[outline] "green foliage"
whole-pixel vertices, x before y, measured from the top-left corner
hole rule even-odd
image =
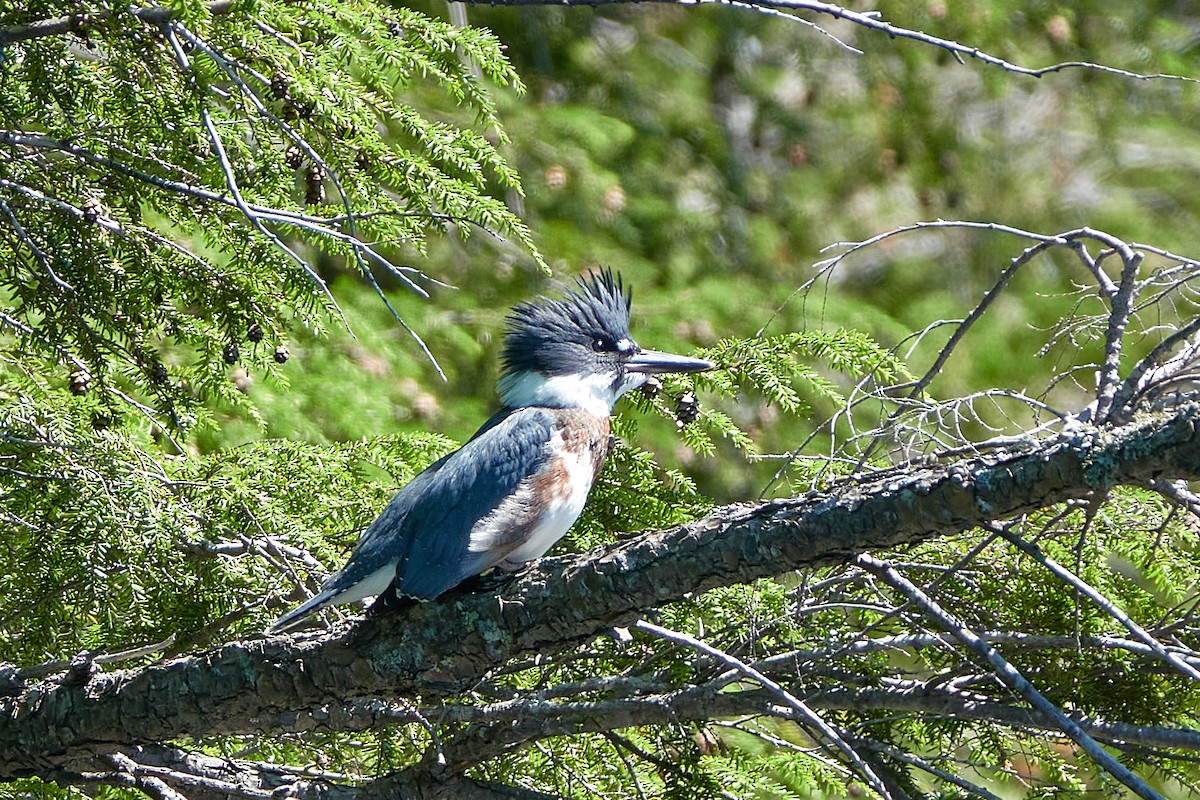
[[[415,11],[348,2],[318,10],[276,1],[236,6],[216,16],[199,2],[182,4],[175,25],[144,24],[128,10],[97,11],[84,36],[39,36],[6,47],[0,62],[0,341],[0,418],[5,524],[13,528],[4,557],[0,659],[27,662],[177,636],[180,649],[216,635],[241,618],[262,621],[264,599],[278,592],[280,547],[298,547],[334,564],[394,489],[450,444],[444,437],[416,432],[345,445],[313,446],[277,441],[214,449],[259,438],[272,423],[247,393],[255,380],[283,389],[287,343],[346,324],[325,280],[309,263],[320,251],[368,281],[383,298],[381,282],[425,294],[428,278],[394,259],[426,252],[426,238],[452,227],[465,237],[474,226],[512,238],[539,263],[528,229],[493,193],[520,190],[518,178],[495,147],[505,141],[494,101],[479,78],[520,90],[519,80],[490,32],[456,26]],[[83,9],[75,4],[37,3],[0,12],[0,29]],[[366,433],[325,428],[314,440]]]
[[[245,399],[227,377],[226,361],[273,371],[276,349],[294,327],[323,329],[336,305],[322,277],[277,237],[293,235],[344,259],[375,285],[385,277],[424,294],[422,272],[388,260],[425,250],[425,238],[452,225],[465,236],[475,226],[509,236],[540,259],[524,224],[491,192],[519,188],[518,178],[494,147],[504,140],[493,102],[471,72],[475,67],[493,83],[521,88],[495,37],[405,9],[384,10],[371,3],[340,3],[318,12],[288,3],[262,3],[213,17],[199,2],[187,6],[186,28],[154,28],[120,12],[98,23],[89,47],[62,36],[38,37],[14,46],[0,64],[0,106],[3,118],[0,212],[10,233],[0,240],[3,343],[6,354],[67,385],[69,373],[87,381],[110,416],[144,405],[164,428],[193,429],[205,421],[210,399],[245,409]],[[1,27],[40,15],[80,11],[77,5],[42,5],[0,16]],[[439,119],[469,113],[469,126]]]
[[[998,236],[913,234],[851,257],[811,293],[795,293],[826,246],[925,218],[991,219],[1048,232],[1084,223],[1185,251],[1197,217],[1195,87],[1067,72],[1029,83],[904,42],[839,30],[867,53],[854,58],[806,27],[726,8],[470,9],[472,27],[452,26],[435,11],[362,2],[311,4],[258,0],[214,16],[203,2],[175,2],[186,30],[143,24],[124,7],[36,0],[0,10],[0,29],[77,11],[96,13],[83,35],[40,36],[0,50],[0,575],[0,660],[26,664],[176,637],[177,653],[254,631],[333,567],[400,484],[471,433],[491,408],[502,309],[534,294],[559,290],[542,275],[543,257],[563,276],[599,263],[619,267],[636,290],[634,332],[647,348],[700,352],[723,370],[666,380],[659,396],[632,395],[614,421],[616,447],[568,544],[582,551],[627,533],[690,521],[721,501],[757,495],[775,465],[864,382],[905,380],[945,341],[901,342],[934,320],[959,318],[1014,254]],[[858,793],[794,722],[765,719],[561,735],[481,763],[471,774],[586,797],[831,797]],[[919,616],[888,610],[898,600],[854,570],[834,568],[703,593],[657,611],[660,620],[751,661],[786,652],[811,654],[788,683],[798,693],[958,678],[978,668],[944,646],[864,648],[873,638],[926,632]],[[968,42],[1025,64],[1087,58],[1145,72],[1193,70],[1192,22],[1172,4],[882,3],[883,18]],[[1088,517],[1081,511],[1033,515],[1018,530],[1148,626],[1185,606],[1199,587],[1196,532],[1150,492],[1120,490]],[[905,571],[973,629],[1085,640],[1128,633],[1015,549],[993,541],[963,564],[982,532],[908,549]],[[1049,255],[1021,277],[928,391],[946,399],[985,388],[1038,386],[1069,365],[1096,361],[1099,327],[1083,322],[1043,351],[1043,331],[1083,311],[1070,269]],[[846,709],[826,718],[953,772],[969,761],[983,778],[1029,796],[1097,791],[1093,775],[1058,744],[976,720]],[[1195,722],[1196,688],[1128,649],[996,645],[1054,701],[1082,713],[1133,723]],[[566,684],[579,702],[611,698],[588,681],[608,675],[675,686],[710,675],[714,666],[681,649],[637,638],[631,645],[601,639],[558,663],[519,665],[459,703],[482,704]],[[202,748],[372,777],[419,761],[434,729],[447,740],[465,727],[438,723],[361,732],[209,741]],[[420,334],[446,374],[445,384],[396,318]],[[2,791],[61,797],[58,788],[25,781]],[[967,683],[985,700],[1011,700],[993,681]],[[902,781],[915,782],[915,768],[884,758]],[[958,792],[930,779],[911,794]],[[692,391],[700,404],[691,423],[680,401]],[[757,691],[743,680],[722,691]]]
[[[153,441],[93,429],[92,412],[82,402],[71,414],[36,420],[12,412],[0,419],[5,431],[0,447],[6,486],[4,518],[10,529],[0,571],[0,589],[6,598],[0,625],[0,660],[31,664],[85,650],[108,650],[177,636],[180,651],[236,630],[257,630],[281,600],[264,603],[301,585],[312,588],[325,576],[319,565],[341,562],[362,529],[402,483],[451,447],[449,441],[436,435],[408,434],[326,447],[273,439],[197,458],[159,454]],[[308,553],[316,574],[298,574],[282,565],[296,561],[292,546]],[[14,407],[36,407],[34,398],[14,397]]]
[[[713,347],[700,349],[699,355],[721,366],[717,371],[690,376],[665,376],[661,393],[633,395],[633,404],[641,413],[652,413],[675,420],[684,443],[697,452],[709,456],[716,452],[714,437],[725,438],[746,456],[757,453],[755,438],[739,427],[729,414],[710,404],[709,396],[729,406],[753,397],[772,405],[787,417],[807,416],[815,404],[833,408],[846,402],[838,385],[809,362],[823,361],[840,379],[890,381],[908,373],[902,363],[869,336],[859,331],[840,330],[831,332],[798,332],[775,336],[723,340]],[[694,395],[699,388],[706,399],[691,421],[682,409],[681,398]]]

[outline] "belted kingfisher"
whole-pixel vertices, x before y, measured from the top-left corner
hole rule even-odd
[[[716,366],[709,361],[640,349],[628,330],[631,300],[619,277],[608,270],[578,280],[578,287],[561,300],[542,299],[517,305],[510,315],[502,351],[503,370],[498,386],[503,407],[458,450],[438,460],[403,487],[361,537],[345,566],[326,580],[318,593],[271,625],[268,634],[285,630],[319,609],[390,592],[401,598],[432,599],[494,566],[511,572],[544,555],[576,521],[609,450],[611,407],[625,392],[643,385],[653,373],[703,372]]]

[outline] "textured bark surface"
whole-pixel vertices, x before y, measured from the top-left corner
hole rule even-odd
[[[272,731],[279,716],[303,711],[321,720],[321,707],[359,697],[449,697],[471,687],[493,669],[516,658],[559,651],[636,620],[645,610],[695,592],[803,568],[841,562],[860,552],[916,542],[969,529],[982,523],[1105,491],[1118,484],[1143,484],[1152,479],[1200,478],[1200,408],[1189,406],[1108,431],[1077,427],[1067,436],[1012,454],[963,461],[950,466],[897,472],[782,501],[722,507],[695,523],[644,535],[587,554],[547,559],[497,592],[445,598],[392,616],[373,617],[328,633],[249,639],[145,668],[97,674],[81,686],[47,681],[0,700],[0,779],[98,767],[95,756],[125,747],[187,737]],[[339,728],[335,715],[327,716],[328,729]]]

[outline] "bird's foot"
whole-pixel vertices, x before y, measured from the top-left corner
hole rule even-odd
[[[419,603],[419,599],[406,596],[398,596],[392,586],[378,596],[369,607],[366,612],[366,617],[373,617],[383,614],[393,614],[405,611]]]
[[[516,573],[494,568],[480,575],[475,576],[466,580],[449,591],[446,595],[463,595],[481,593],[497,593],[515,578]]]

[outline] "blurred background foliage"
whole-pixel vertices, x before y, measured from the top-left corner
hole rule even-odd
[[[822,19],[823,26],[864,53],[854,54],[806,26],[745,10],[641,4],[598,9],[582,7],[469,8],[468,20],[495,31],[528,91],[499,93],[500,116],[511,140],[501,150],[524,179],[524,194],[503,193],[530,226],[558,281],[597,264],[620,268],[635,289],[635,333],[645,345],[668,350],[713,345],[720,338],[846,327],[864,331],[888,348],[933,321],[963,316],[1025,244],[989,232],[925,231],[900,236],[848,259],[806,299],[792,297],[831,243],[861,240],[897,226],[941,218],[997,222],[1047,235],[1085,225],[1187,254],[1194,251],[1200,197],[1192,189],[1200,169],[1196,86],[1178,81],[1141,81],[1074,68],[1038,78],[1016,76],[974,61],[961,64],[943,50]],[[389,431],[436,430],[461,441],[489,409],[503,312],[508,306],[551,285],[519,251],[478,236],[430,240],[425,270],[459,289],[437,291],[428,304],[399,293],[401,311],[428,340],[450,377],[445,385],[362,287],[342,278],[334,292],[351,310],[353,332],[303,339],[286,371],[288,392],[251,376],[250,396],[261,406],[269,435],[336,440]],[[1181,3],[1033,2],[948,3],[934,1],[878,3],[884,20],[968,44],[1027,67],[1086,60],[1141,73],[1194,74],[1197,43],[1194,9]],[[1049,327],[1073,309],[1077,264],[1063,253],[1036,261],[964,343],[956,365],[930,387],[936,397],[1001,386],[1039,393],[1062,363],[1096,360],[1099,341],[1085,337],[1035,358]],[[704,461],[677,445],[671,425],[643,430],[644,443],[684,464],[706,493],[724,502],[758,494],[775,467],[751,464],[731,450]],[[727,411],[753,435],[762,453],[783,452],[807,435],[807,424],[749,396]],[[911,355],[917,373],[945,339],[934,336]],[[1086,395],[1066,381],[1057,391],[1068,409]],[[221,443],[254,433],[226,426]],[[832,409],[819,403],[810,416],[823,420]],[[447,14],[438,2],[422,7],[430,14]]]

